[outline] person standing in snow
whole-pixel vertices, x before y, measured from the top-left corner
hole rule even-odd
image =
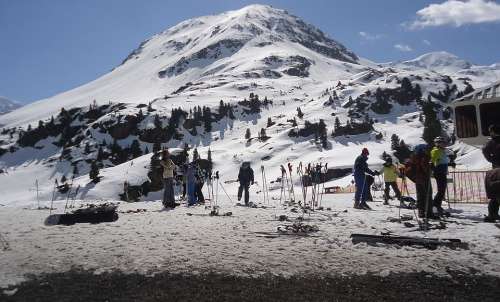
[[[423,218],[426,217],[432,219],[436,218],[432,212],[432,196],[431,175],[430,158],[427,144],[422,144],[415,146],[414,150],[409,159],[405,165],[405,175],[416,184],[417,205],[419,218]]]
[[[485,187],[487,195],[490,200],[488,206],[488,216],[485,217],[484,222],[494,222],[500,219],[499,211],[500,205],[500,124],[496,124],[489,127],[490,140],[487,143],[482,150],[484,158],[492,164],[492,170],[488,171],[485,178]]]
[[[163,168],[164,191],[163,198],[163,206],[168,207],[175,208],[175,200],[173,183],[174,171],[176,168],[176,166],[170,158],[170,153],[166,149],[162,151],[162,158],[160,164]]]
[[[197,203],[205,203],[204,195],[203,194],[202,189],[204,185],[205,180],[205,176],[203,171],[200,167],[199,165],[199,161],[198,159],[194,162],[195,170],[195,180],[196,178],[195,185],[195,194],[196,198],[195,198]]]
[[[185,178],[186,176],[187,185],[186,183],[187,191],[187,197],[188,205],[195,205],[196,203],[195,187],[196,185],[196,168],[194,163],[189,163],[187,166],[186,173]]]
[[[395,193],[398,200],[401,201],[401,193],[398,187],[397,183],[397,179],[399,175],[399,172],[396,166],[393,164],[392,157],[388,156],[383,165],[382,172],[384,179],[385,186],[384,191],[384,204],[388,206],[389,195],[391,186]]]
[[[433,204],[436,208],[440,217],[445,213],[442,207],[442,202],[444,198],[446,191],[447,187],[447,183],[448,165],[454,165],[454,163],[450,163],[448,155],[446,151],[446,143],[443,137],[436,137],[434,140],[434,146],[431,152],[431,162],[433,170],[433,174],[436,181],[437,188],[437,192],[433,200]]]
[[[354,208],[359,209],[371,209],[366,202],[369,195],[367,193],[370,189],[368,185],[367,179],[367,175],[373,176],[378,174],[378,172],[370,170],[367,163],[369,152],[367,148],[363,148],[361,154],[356,159],[354,165],[354,177],[356,190],[355,193],[355,199]]]
[[[252,168],[250,167],[250,163],[248,162],[243,162],[242,166],[240,168],[238,176],[238,180],[240,185],[238,189],[238,201],[240,201],[242,196],[243,190],[245,194],[244,199],[245,205],[249,206],[249,186],[254,184],[254,172]]]

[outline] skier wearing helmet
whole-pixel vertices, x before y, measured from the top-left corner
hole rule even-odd
[[[440,216],[446,214],[442,207],[442,202],[444,198],[446,192],[447,186],[447,182],[448,166],[454,164],[450,162],[448,155],[446,151],[446,143],[445,139],[439,136],[434,139],[434,146],[430,153],[433,175],[436,181],[437,188],[437,192],[433,200],[433,205],[437,210]]]
[[[356,159],[354,165],[354,177],[356,190],[354,200],[355,198],[354,208],[359,209],[371,209],[366,202],[368,195],[368,190],[370,190],[367,181],[367,174],[371,176],[378,175],[378,172],[370,170],[367,163],[369,152],[367,148],[363,148],[361,154]]]
[[[385,159],[385,163],[383,164],[382,173],[384,177],[385,186],[384,191],[384,205],[388,205],[389,196],[390,188],[392,188],[395,193],[398,200],[401,201],[401,193],[397,185],[397,179],[399,176],[399,172],[397,168],[393,163],[392,159],[390,156]]]

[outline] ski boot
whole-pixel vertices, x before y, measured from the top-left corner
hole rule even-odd
[[[360,208],[366,210],[372,210],[372,209],[366,202],[362,202],[361,204],[360,202]]]
[[[485,216],[484,221],[485,222],[490,223],[494,223],[497,221],[495,220],[500,220],[500,216],[493,216],[487,215],[489,216]]]

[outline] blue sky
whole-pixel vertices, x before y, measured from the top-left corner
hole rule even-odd
[[[88,82],[106,73],[121,62],[140,42],[157,33],[186,19],[240,8],[248,4],[259,3],[285,9],[311,23],[361,56],[377,62],[411,59],[426,52],[444,50],[477,64],[485,65],[500,62],[500,2],[487,0],[448,1],[358,0],[335,1],[331,0],[284,0],[268,1],[208,0],[202,1],[138,0],[0,0],[0,95],[25,103],[51,96]]]

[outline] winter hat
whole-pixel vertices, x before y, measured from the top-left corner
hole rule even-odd
[[[414,152],[417,154],[422,154],[426,152],[428,148],[429,147],[425,144],[420,144],[414,147]]]
[[[362,151],[361,155],[362,154],[365,155],[369,155],[369,152],[367,148],[363,148]]]

